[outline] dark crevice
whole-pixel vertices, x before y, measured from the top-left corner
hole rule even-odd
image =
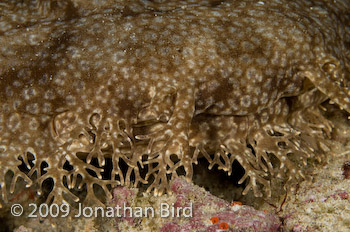
[[[245,183],[239,185],[238,182],[241,179],[245,172],[242,166],[236,161],[233,162],[232,167],[232,174],[229,176],[226,172],[222,170],[218,170],[215,165],[210,171],[208,168],[208,161],[204,158],[198,159],[198,164],[193,167],[194,174],[193,179],[193,183],[204,188],[212,194],[224,199],[228,201],[238,200],[242,198],[241,193],[245,186]],[[230,186],[231,193],[223,196],[222,193],[227,192],[227,187]]]

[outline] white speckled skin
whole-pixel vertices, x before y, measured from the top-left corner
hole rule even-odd
[[[176,1],[93,1],[86,3],[79,0],[65,1],[50,1],[42,0],[29,3],[3,2],[0,6],[4,16],[0,20],[0,168],[0,178],[3,198],[6,202],[5,173],[10,170],[30,183],[29,177],[18,169],[19,156],[30,170],[28,176],[37,171],[39,185],[47,178],[54,178],[54,187],[48,199],[62,200],[61,192],[69,193],[75,200],[80,200],[68,190],[76,185],[78,175],[84,177],[80,185],[86,184],[89,198],[95,199],[92,184],[101,185],[108,194],[107,185],[115,183],[126,185],[151,182],[149,189],[160,195],[167,190],[169,178],[176,176],[182,166],[189,180],[192,175],[192,166],[199,154],[207,158],[212,168],[215,164],[231,174],[233,161],[237,160],[247,171],[240,183],[249,177],[244,194],[252,188],[256,196],[261,196],[257,183],[262,184],[270,196],[270,176],[286,176],[289,183],[304,176],[298,167],[286,156],[293,153],[302,160],[326,149],[323,138],[332,131],[332,125],[321,116],[317,107],[328,98],[350,113],[349,69],[350,5],[346,0],[333,2],[320,0],[294,1],[275,0],[267,1],[244,0],[210,1],[198,0]],[[101,180],[106,157],[112,159],[111,180]],[[270,156],[276,156],[280,163],[280,171],[276,171]],[[42,162],[48,163],[47,173],[40,172]],[[121,170],[120,161],[129,165],[126,173]],[[140,169],[148,166],[147,176],[142,176]],[[74,170],[67,170],[63,165],[68,162]],[[94,157],[98,159],[98,164],[90,163]],[[34,167],[27,160],[35,159]],[[63,178],[68,178],[68,184],[64,185]],[[96,175],[89,173],[87,169],[92,170]],[[310,120],[309,115],[317,116]],[[86,160],[81,158],[84,153]]]

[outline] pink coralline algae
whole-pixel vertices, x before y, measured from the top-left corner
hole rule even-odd
[[[157,223],[157,229],[162,232],[195,231],[199,232],[236,231],[244,231],[248,230],[257,231],[278,231],[281,225],[281,223],[276,215],[270,213],[257,210],[249,206],[236,204],[234,205],[207,192],[204,189],[187,182],[182,178],[177,178],[170,185],[173,195],[167,198],[163,198],[166,203],[174,206],[176,212],[177,208],[192,207],[191,217],[168,217],[164,220],[160,219]],[[137,202],[142,202],[144,197],[138,198],[134,191],[125,187],[119,187],[114,190],[114,197],[111,202],[116,206],[123,207],[125,202],[129,206],[133,208],[137,207]],[[125,217],[117,218],[116,223],[117,228],[120,229],[119,226],[123,222],[134,228],[140,226],[139,220],[133,220],[125,214]],[[218,219],[218,221],[213,222],[212,218]],[[152,218],[147,218],[151,220]]]
[[[136,191],[131,190],[125,187],[122,187],[118,186],[113,190],[114,197],[112,201],[116,206],[119,206],[121,211],[125,208],[123,207],[129,207],[131,204],[131,199],[134,199],[136,196]],[[116,218],[117,224],[122,220],[127,221],[129,225],[132,225],[134,223],[134,219],[126,214],[123,218],[118,217]]]

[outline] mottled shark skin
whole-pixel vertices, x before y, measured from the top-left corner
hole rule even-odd
[[[100,185],[110,198],[109,186],[149,184],[148,190],[159,195],[169,191],[169,182],[181,172],[190,181],[198,157],[205,157],[209,162],[209,169],[214,166],[231,174],[233,161],[237,160],[246,172],[239,183],[245,182],[244,194],[252,190],[256,196],[271,195],[271,179],[284,178],[286,188],[305,178],[302,171],[309,158],[322,160],[328,148],[326,139],[330,137],[333,125],[321,115],[320,104],[329,99],[345,111],[350,112],[350,2],[346,0],[298,0],[294,1],[280,0],[259,1],[255,0],[186,0],[182,1],[144,0],[86,1],[78,0],[56,1],[5,1],[0,2],[0,180],[2,204],[8,201],[8,192],[13,192],[18,178],[23,178],[29,185],[38,184],[38,194],[42,193],[42,183],[51,177],[54,185],[46,201],[60,202],[68,197],[76,201],[84,200],[71,193],[73,188],[86,186],[86,200],[99,202],[92,186]],[[8,171],[13,173],[13,180],[10,186],[6,186],[5,175]],[[111,179],[104,179],[101,172],[110,172]],[[111,159],[112,167],[108,170],[105,159]],[[29,171],[18,168],[24,163]],[[123,171],[121,164],[126,164],[127,170]]]

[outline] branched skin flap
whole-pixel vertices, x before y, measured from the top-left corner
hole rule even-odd
[[[328,148],[326,139],[332,131],[332,123],[323,118],[318,106],[328,98],[350,113],[350,50],[350,3],[346,0],[330,1],[322,0],[272,1],[238,0],[215,1],[211,0],[157,1],[97,1],[93,3],[78,0],[56,1],[43,0],[18,2],[7,0],[1,3],[0,39],[0,182],[3,202],[7,202],[8,192],[13,192],[18,178],[22,178],[30,185],[37,182],[40,192],[44,181],[51,178],[55,184],[47,200],[60,202],[68,197],[76,201],[82,200],[72,193],[71,189],[85,186],[87,192],[86,201],[101,202],[95,195],[94,185],[101,186],[109,197],[109,186],[149,184],[148,190],[159,195],[169,191],[169,182],[182,171],[190,181],[198,157],[205,157],[209,162],[209,168],[216,167],[231,174],[233,161],[237,160],[246,172],[239,183],[246,183],[243,195],[252,190],[256,196],[271,195],[271,178],[285,178],[286,188],[305,178],[302,169],[308,158],[322,159]],[[14,174],[11,185],[6,187],[5,176],[9,171]],[[18,168],[24,163],[29,171],[25,173]],[[106,158],[111,159],[112,167],[108,171]],[[103,172],[109,172],[110,179],[103,178]]]

